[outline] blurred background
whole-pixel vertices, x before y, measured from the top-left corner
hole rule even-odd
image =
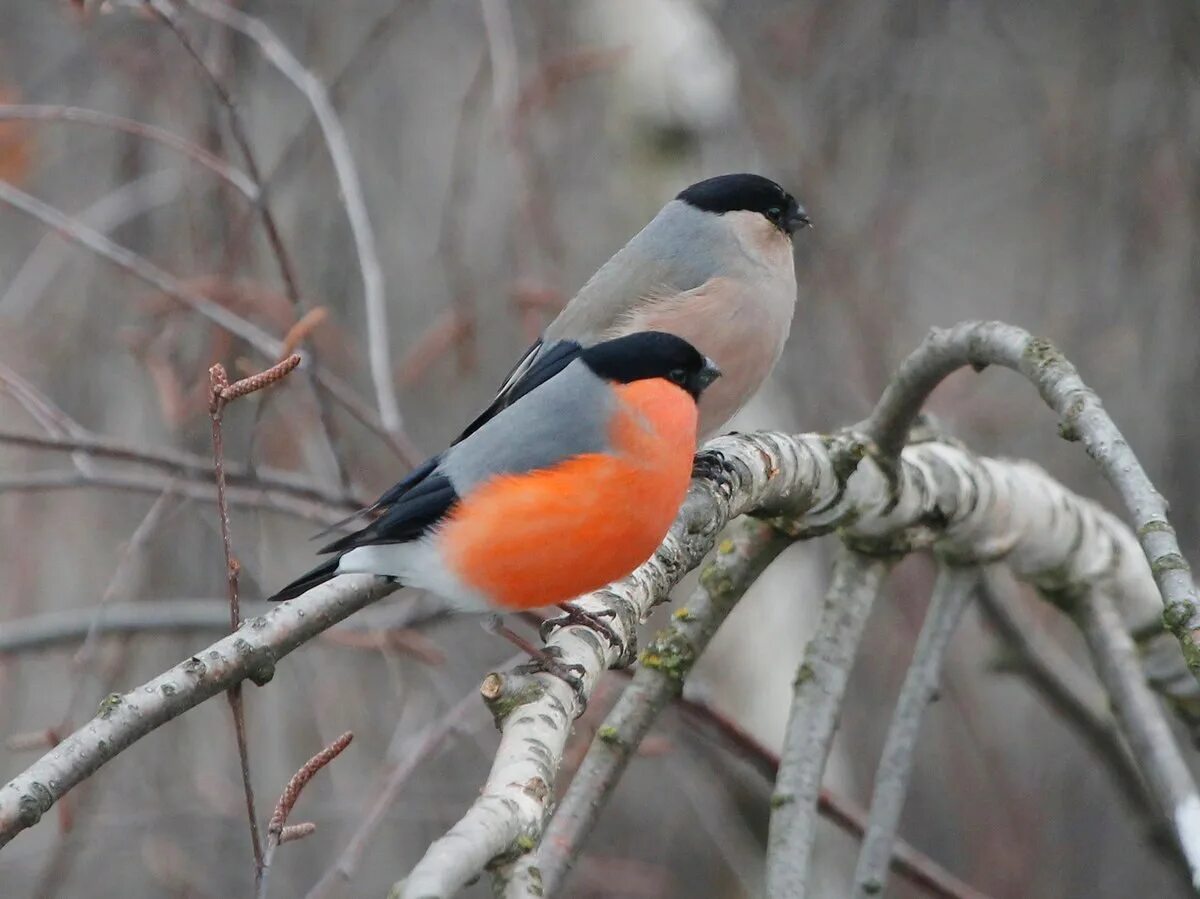
[[[422,452],[438,450],[484,403],[527,343],[582,282],[684,185],[719,172],[756,171],[779,179],[807,206],[816,226],[797,235],[798,316],[775,378],[736,425],[825,432],[864,417],[896,365],[930,327],[970,318],[1004,319],[1055,339],[1098,392],[1171,504],[1185,552],[1196,553],[1200,483],[1196,475],[1200,193],[1200,7],[1190,0],[1066,2],[581,0],[346,0],[236,3],[266,24],[326,86],[344,125],[380,253],[387,301],[387,339],[407,435]],[[156,125],[241,171],[259,170],[294,290],[256,207],[209,168],[140,134],[63,121],[0,121],[0,178],[80,220],[278,338],[313,308],[303,332],[322,363],[373,408],[362,278],[339,182],[307,101],[248,40],[183,7],[175,31],[144,10],[83,1],[4,0],[0,5],[0,102],[85,107]],[[2,441],[0,452],[0,626],[60,612],[64,636],[0,654],[0,777],[12,777],[46,749],[44,734],[78,727],[108,692],[131,688],[220,636],[225,570],[211,485],[136,466]],[[995,671],[1000,644],[971,611],[949,655],[942,698],[928,712],[901,834],[992,897],[1185,895],[1088,750],[1018,678]],[[153,288],[0,204],[0,432],[79,438],[85,431],[145,450],[211,452],[206,370],[218,360],[237,376],[263,367],[263,358]],[[341,731],[354,730],[355,744],[308,788],[292,819],[316,822],[317,834],[278,853],[272,895],[305,895],[331,869],[421,729],[444,719],[512,649],[465,619],[407,632],[359,627],[310,643],[282,663],[271,685],[246,691],[252,769],[263,820],[290,773]],[[246,896],[253,870],[229,708],[214,700],[159,730],[117,758],[0,855],[3,896]],[[759,890],[770,785],[712,736],[670,712],[632,765],[566,890],[573,897],[755,896]],[[695,674],[692,690],[776,748],[782,736],[792,675],[820,604],[831,547],[816,543],[790,549],[741,605]],[[228,464],[291,470],[332,496],[377,493],[406,469],[387,442],[296,374],[274,390],[229,407],[225,421]],[[498,739],[480,704],[458,708],[458,727],[363,834],[348,882],[328,883],[327,896],[381,896],[476,796]],[[888,717],[928,598],[929,564],[912,558],[896,569],[864,644],[826,780],[839,794],[865,804]],[[979,453],[1032,457],[1072,488],[1115,505],[1079,446],[1063,443],[1032,389],[1011,374],[963,372],[939,389],[931,408]],[[309,534],[336,515],[328,503],[242,495],[231,514],[246,601],[268,594],[310,561]],[[856,844],[830,826],[818,847],[823,896],[844,896]],[[102,603],[112,611],[143,603],[154,630],[82,640]],[[624,681],[613,675],[577,724],[560,790]],[[1043,628],[1077,652],[1073,629],[1055,610],[1025,598]],[[230,96],[255,162],[243,156],[221,92]],[[185,607],[217,625],[183,626]],[[923,895],[894,879],[888,896]]]

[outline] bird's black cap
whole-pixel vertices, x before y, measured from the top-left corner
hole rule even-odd
[[[607,380],[618,383],[630,383],[644,379],[664,378],[683,388],[696,399],[721,373],[717,367],[687,341],[675,335],[663,332],[646,331],[635,333],[593,345],[582,350],[581,358],[594,373]]]
[[[807,213],[781,185],[765,177],[748,173],[740,173],[717,176],[695,183],[679,193],[676,198],[698,209],[718,214],[736,211],[758,212],[788,234],[810,224]]]

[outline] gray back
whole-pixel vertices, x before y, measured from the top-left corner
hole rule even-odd
[[[608,429],[616,398],[609,385],[596,375],[580,360],[576,359],[561,372],[502,411],[463,442],[453,446],[444,455],[437,469],[449,478],[457,493],[463,497],[480,482],[498,474],[524,472],[550,466],[572,455],[605,451],[609,448]]]

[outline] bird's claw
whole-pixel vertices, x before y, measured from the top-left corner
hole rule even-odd
[[[735,471],[733,463],[726,458],[724,454],[717,450],[706,449],[698,452],[694,457],[692,471],[692,478],[719,481],[725,480],[731,477]]]
[[[604,635],[612,646],[618,649],[624,655],[624,642],[612,627],[603,619],[616,617],[616,612],[610,609],[593,612],[588,611],[573,602],[563,602],[557,606],[565,615],[565,619],[561,617],[548,619],[543,625],[542,636],[546,638],[548,625],[559,627],[574,624],[588,627]]]
[[[561,660],[562,650],[556,646],[546,646],[536,651],[530,662],[520,668],[521,673],[531,674],[538,673],[547,673],[559,678],[569,685],[575,694],[580,708],[580,716],[587,708],[587,697],[584,690],[584,676],[586,672],[585,666],[575,663],[566,663]]]

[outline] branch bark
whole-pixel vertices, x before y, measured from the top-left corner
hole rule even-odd
[[[936,691],[946,650],[979,579],[978,569],[944,565],[939,570],[932,597],[891,721],[876,774],[867,828],[854,873],[855,896],[864,899],[880,895],[885,887],[897,829],[911,773],[923,713]]]
[[[1104,590],[1097,588],[1084,593],[1076,610],[1098,674],[1105,687],[1151,793],[1173,826],[1174,836],[1188,864],[1194,888],[1200,893],[1200,793],[1159,705],[1146,682],[1145,675],[1139,664],[1137,648],[1124,626],[1117,608]]]
[[[0,847],[36,822],[68,791],[139,739],[204,701],[248,679],[262,686],[272,679],[277,661],[336,623],[395,589],[392,585],[367,575],[342,576],[260,617],[247,620],[234,632],[141,686],[123,694],[111,694],[101,705],[96,716],[0,790]]]
[[[889,565],[883,558],[866,556],[844,547],[835,565],[833,578],[814,637],[810,641],[794,683],[794,694],[773,795],[767,847],[767,896],[771,899],[803,899],[807,894],[809,869],[816,834],[821,783],[851,669],[869,612],[881,589]]]

